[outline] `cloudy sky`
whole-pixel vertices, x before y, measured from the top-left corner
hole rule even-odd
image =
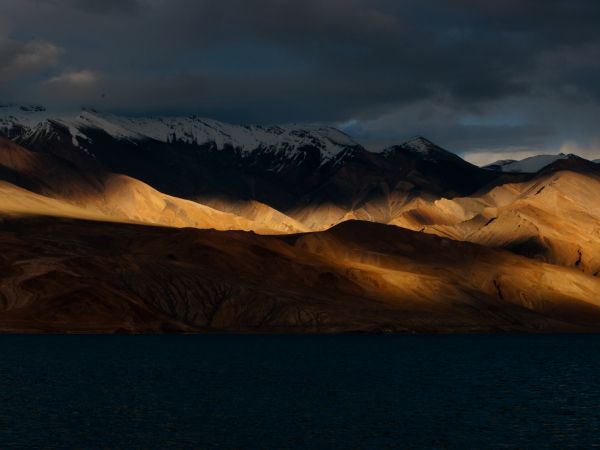
[[[64,111],[89,106],[111,112],[133,114],[195,114],[238,123],[321,122],[335,124],[373,149],[421,134],[479,164],[507,156],[525,156],[532,153],[566,151],[600,159],[600,0],[108,0],[0,0],[0,102],[36,102]]]

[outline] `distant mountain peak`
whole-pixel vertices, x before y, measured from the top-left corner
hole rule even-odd
[[[402,147],[406,148],[420,152],[427,153],[433,149],[436,150],[442,148],[435,144],[431,141],[422,136],[416,136],[401,144]]]
[[[556,162],[561,160],[582,159],[578,156],[573,154],[558,153],[560,154],[542,154],[529,157],[519,160],[514,160],[510,159],[504,160],[500,160],[482,167],[482,168],[493,171],[516,173],[535,173]]]
[[[469,164],[457,155],[443,148],[422,136],[416,136],[403,143],[389,147],[382,152],[385,157],[393,157],[393,155],[402,154],[407,154],[418,159],[432,161],[460,161]]]

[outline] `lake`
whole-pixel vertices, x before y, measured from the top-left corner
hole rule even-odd
[[[600,335],[538,335],[420,335],[260,336],[220,335],[116,336],[0,336],[0,447],[9,448],[146,449],[264,449],[559,448],[600,448]]]

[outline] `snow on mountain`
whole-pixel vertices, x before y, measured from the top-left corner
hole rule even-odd
[[[522,160],[500,160],[488,165],[483,166],[484,169],[503,172],[524,173],[535,173],[547,166],[558,160],[567,159],[573,155],[561,153],[557,155],[539,155],[526,158]]]
[[[401,146],[412,151],[420,153],[427,155],[439,148],[438,146],[425,138],[420,136],[417,136],[402,144]]]
[[[440,147],[422,136],[417,136],[399,145],[392,146],[383,150],[382,153],[385,157],[389,157],[395,153],[402,152],[407,152],[421,159],[432,161],[455,160],[461,160],[457,155]]]
[[[1,132],[10,136],[12,132],[17,132],[17,130],[25,130],[29,131],[45,121],[49,115],[43,106],[37,105],[22,106],[13,104],[0,104],[0,132]]]
[[[182,117],[126,117],[99,113],[93,110],[85,110],[77,115],[53,115],[40,106],[26,107],[15,105],[0,105],[0,131],[10,137],[16,134],[31,134],[50,123],[54,123],[64,126],[72,136],[74,144],[79,145],[90,139],[88,135],[90,130],[101,130],[116,139],[135,141],[151,139],[163,142],[179,142],[199,145],[213,143],[219,151],[229,146],[246,153],[259,149],[270,151],[282,150],[291,152],[306,146],[317,147],[321,152],[323,161],[329,160],[348,147],[355,147],[360,145],[344,133],[334,128],[325,126],[292,124],[283,126],[248,126],[234,125],[194,116]]]

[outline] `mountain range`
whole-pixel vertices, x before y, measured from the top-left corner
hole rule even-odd
[[[53,114],[40,106],[1,105],[0,114],[0,238],[4,251],[0,259],[0,329],[7,331],[92,332],[238,331],[305,332],[599,331],[600,320],[600,202],[593,193],[600,192],[600,165],[574,155],[542,155],[519,161],[502,161],[480,168],[420,136],[374,153],[338,129],[316,125],[238,126],[196,117],[126,117],[86,110],[74,115]]]

